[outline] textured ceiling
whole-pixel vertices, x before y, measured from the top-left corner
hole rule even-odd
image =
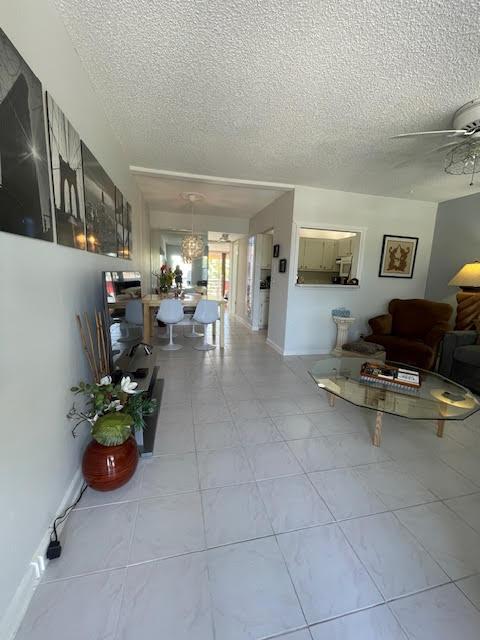
[[[192,210],[190,203],[183,198],[181,194],[192,192],[203,194],[204,199],[197,201],[193,207],[196,214],[244,218],[250,218],[286,192],[283,190],[214,183],[205,181],[191,180],[142,175],[135,174],[135,179],[148,205],[151,213],[159,212],[188,213]]]
[[[116,133],[124,145],[131,164],[176,171],[317,186],[359,192],[439,201],[479,191],[480,186],[468,187],[469,179],[443,174],[443,157],[415,160],[395,170],[391,165],[429,150],[431,143],[388,140],[392,133],[449,127],[455,109],[480,94],[480,14],[477,0],[181,0],[51,0],[58,9]]]

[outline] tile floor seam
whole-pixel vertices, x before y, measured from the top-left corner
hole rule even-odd
[[[122,592],[120,600],[120,604],[117,617],[113,631],[112,640],[118,640],[120,630],[120,626],[122,618],[122,613],[126,595],[127,577],[127,570],[125,567],[124,572],[124,576],[122,586]]]
[[[451,500],[455,499],[457,498],[449,498],[447,499],[441,500],[441,501],[445,507],[449,509],[450,512],[458,518],[465,524],[473,531],[478,535],[480,536],[480,531],[476,529],[468,522],[458,513],[446,503]],[[476,492],[468,495],[476,495],[480,492]],[[461,496],[464,497],[466,496]]]
[[[315,485],[311,479],[309,473],[307,473],[303,474],[307,477],[307,479],[315,492],[320,498],[325,506],[327,510],[332,518],[332,522],[337,522],[337,520],[329,506],[326,500],[321,494],[319,490]],[[314,473],[316,472],[311,472]],[[327,524],[329,523],[324,523]]]
[[[390,605],[390,603],[386,603],[386,605],[389,611],[398,624],[404,635],[406,640],[415,640],[407,631],[407,630],[404,625],[402,625],[401,621],[397,615],[395,611]]]
[[[433,555],[426,547],[425,545],[419,538],[408,526],[404,524],[398,516],[397,517],[396,511],[402,511],[406,509],[414,508],[416,507],[404,507],[404,508],[393,510],[392,512],[401,526],[405,528],[414,538],[417,542],[431,558],[439,567],[445,575],[449,578],[449,582],[454,582],[454,580]],[[436,501],[435,504],[441,503],[443,501]],[[427,504],[433,504],[432,502]],[[424,506],[422,505],[416,505],[419,506]]]
[[[338,471],[350,470],[354,473],[359,468],[372,465],[372,463],[368,463],[347,467],[339,467],[324,469],[313,471],[306,471],[302,468],[302,473],[292,473],[272,476],[267,478],[256,479],[230,484],[195,489],[181,490],[151,495],[125,499],[94,505],[78,506],[72,511],[82,511],[116,505],[153,499],[168,496],[181,495],[191,493],[238,486],[282,478],[293,477],[322,473],[328,473]],[[458,498],[466,497],[478,494],[480,490],[454,496],[447,498],[442,498],[435,496],[435,499],[416,502],[405,506],[390,508],[376,491],[374,487],[369,488],[385,506],[385,510],[375,513],[382,513],[390,511],[399,511],[413,507],[440,502],[444,502]],[[232,449],[246,449],[242,445],[213,450],[199,450],[200,453],[216,452]],[[334,520],[340,522],[366,516],[371,514],[365,514],[362,516],[353,516],[346,518],[341,518],[337,520],[332,513]],[[164,456],[173,456],[184,455],[183,454],[161,454],[153,457],[149,459],[154,459]],[[325,498],[319,491],[317,487],[312,483],[316,491],[325,503]],[[267,444],[274,444],[274,442],[269,442],[256,445],[246,445],[255,447]],[[246,450],[245,453],[250,466],[250,461]],[[183,453],[198,453],[195,451],[189,451]],[[434,492],[422,485],[427,491]],[[296,458],[296,459],[301,466],[300,461]],[[278,443],[283,441],[274,441]],[[287,445],[289,441],[285,441]],[[331,511],[327,504],[327,508]],[[295,455],[292,450],[292,455]]]
[[[357,559],[366,572],[370,579],[373,583],[377,589],[382,598],[384,603],[386,602],[386,598],[381,588],[377,583],[366,564],[362,560],[345,533],[343,529],[339,523],[337,523],[340,531],[343,537]]]
[[[469,596],[469,595],[462,590],[457,583],[462,580],[468,579],[468,578],[480,576],[480,574],[476,573],[471,576],[468,576],[464,578],[462,578],[456,581],[454,581],[455,586],[459,589],[462,595],[467,598],[467,599],[480,613],[480,604],[476,604]]]
[[[216,631],[214,615],[214,607],[211,589],[211,579],[209,567],[206,524],[204,505],[203,501],[203,497],[200,492],[200,476],[198,460],[197,448],[195,454],[196,459],[198,482],[200,497],[200,502],[202,517],[203,529],[205,548],[206,566],[208,590],[208,595],[210,607],[210,617],[213,639],[216,640]],[[194,429],[194,434],[195,446],[196,444],[196,434]]]

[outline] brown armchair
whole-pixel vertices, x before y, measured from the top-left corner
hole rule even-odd
[[[386,349],[386,359],[428,369],[432,369],[435,363],[438,349],[445,333],[451,329],[449,322],[453,309],[449,304],[439,303],[421,299],[414,299],[406,300],[394,299],[389,302],[388,313],[368,320],[373,333],[364,340],[380,344]]]

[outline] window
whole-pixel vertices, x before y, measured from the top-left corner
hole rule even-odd
[[[359,278],[358,272],[361,240],[361,231],[334,229],[321,229],[301,227],[299,231],[298,244],[297,285],[343,285],[347,284],[356,285]]]

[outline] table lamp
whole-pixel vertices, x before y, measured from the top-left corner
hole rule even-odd
[[[474,328],[474,321],[480,318],[480,262],[477,261],[465,264],[451,280],[448,286],[458,286],[463,290],[457,293],[457,313],[456,317],[455,330],[466,330]]]

